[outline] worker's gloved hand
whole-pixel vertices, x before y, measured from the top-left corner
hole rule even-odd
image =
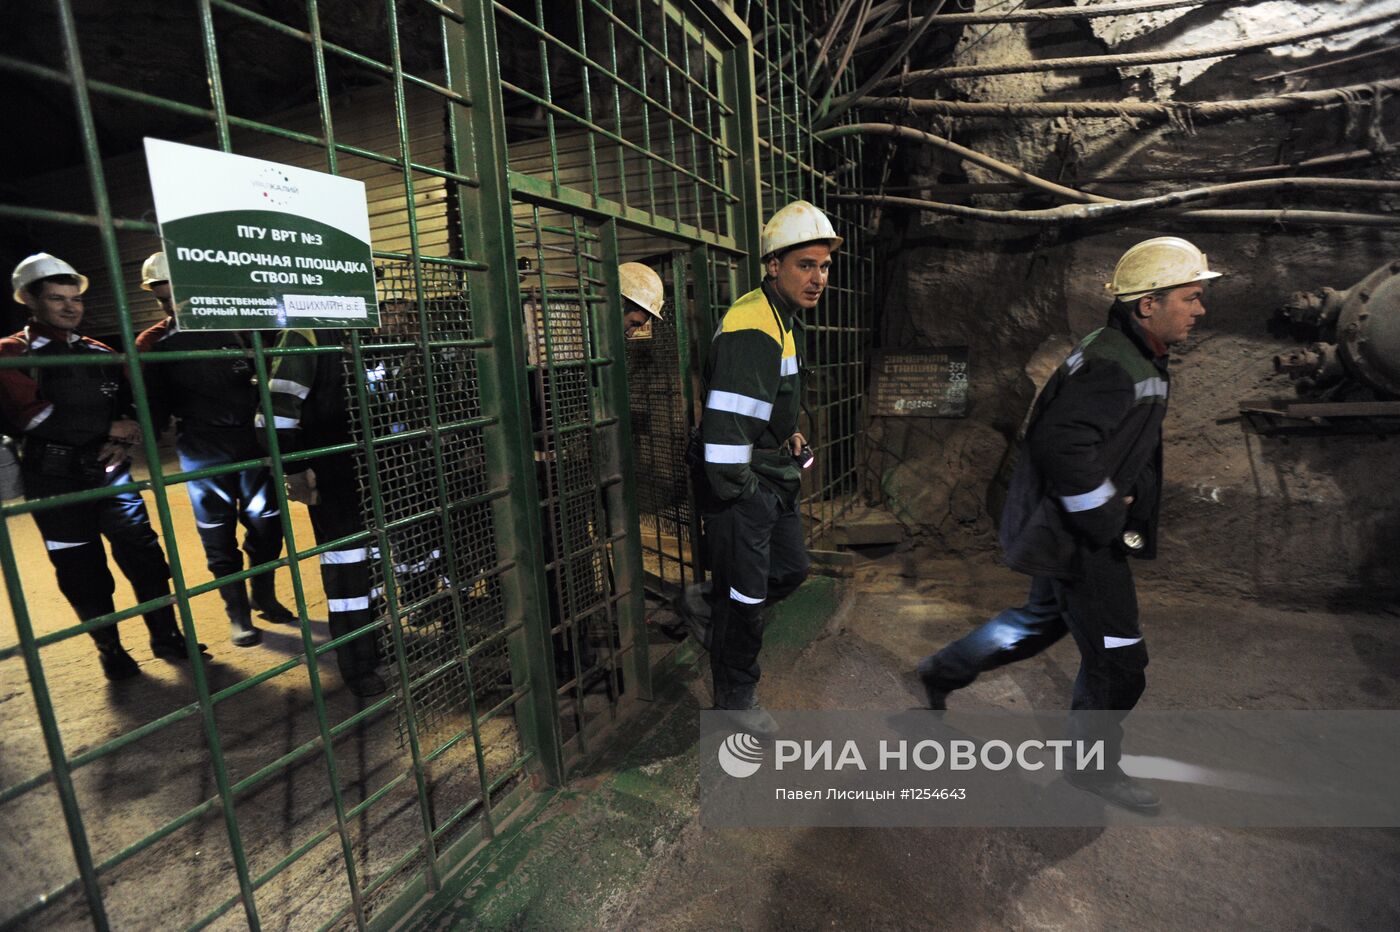
[[[314,470],[308,468],[303,472],[285,475],[285,486],[287,495],[290,500],[301,502],[308,505],[319,504],[320,498],[316,485]]]
[[[107,473],[112,472],[129,459],[131,446],[140,441],[141,435],[139,424],[132,419],[122,419],[110,423],[107,440],[98,452],[98,461]]]

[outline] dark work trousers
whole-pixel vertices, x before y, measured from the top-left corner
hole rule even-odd
[[[186,485],[210,572],[217,578],[241,571],[244,566],[237,539],[237,527],[241,523],[245,529],[243,550],[247,553],[250,567],[275,560],[282,551],[282,530],[278,505],[270,470],[260,467],[203,479],[190,480]],[[204,428],[183,423],[176,444],[182,468],[187,471],[262,457],[252,428]],[[243,583],[232,584],[241,590]]]
[[[705,538],[709,553],[713,588],[712,619],[710,648],[715,703],[718,708],[733,708],[751,696],[761,674],[758,658],[762,644],[763,608],[784,598],[801,585],[811,568],[795,494],[790,502],[761,480],[754,492],[745,499],[720,503],[705,515]]]
[[[1134,582],[1126,556],[1113,547],[1083,553],[1084,579],[1076,581],[1034,577],[1025,606],[1005,611],[933,656],[933,674],[949,691],[968,685],[981,673],[1039,654],[1068,632],[1072,634],[1080,652],[1081,661],[1072,696],[1071,712],[1094,713],[1082,716],[1070,715],[1069,737],[1105,741],[1105,763],[1111,775],[1119,775],[1118,762],[1121,756],[1122,720],[1140,699],[1146,684],[1147,649],[1140,629]]]
[[[170,594],[170,574],[163,550],[151,525],[144,502],[138,492],[130,491],[108,497],[33,513],[55,571],[59,588],[79,617],[84,621],[113,612],[115,584],[100,537],[104,535],[110,542],[113,558],[133,589],[139,603]],[[27,470],[23,477],[26,499],[33,500],[105,485],[111,486],[131,482],[129,464],[124,464],[98,481],[37,475]],[[151,640],[181,639],[173,606],[165,606],[144,615]],[[99,648],[116,648],[122,646],[116,624],[91,632]]]
[[[319,554],[320,572],[328,606],[328,623],[332,637],[337,638],[369,624],[372,618],[371,601],[370,543],[367,539]],[[308,508],[316,544],[322,545],[365,530],[351,465],[316,461],[314,469],[321,498],[319,503]],[[379,662],[376,633],[369,631],[339,647],[336,652],[340,673],[347,681],[373,671]]]

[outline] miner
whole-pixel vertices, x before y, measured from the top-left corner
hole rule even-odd
[[[793,330],[800,316],[816,307],[827,285],[833,253],[843,242],[824,213],[807,201],[794,201],[774,214],[761,231],[761,246],[765,275],[759,288],[739,298],[724,315],[712,341],[705,371],[705,400],[700,432],[707,496],[704,524],[712,578],[709,639],[715,708],[729,711],[738,725],[755,734],[773,734],[777,725],[757,701],[764,609],[797,589],[810,569],[798,504],[802,469],[811,462],[811,452],[798,424],[802,386],[798,343]]]
[[[1137,244],[1122,255],[1107,287],[1115,298],[1105,326],[1087,335],[1054,372],[1035,403],[1012,479],[1000,526],[1000,540],[1009,566],[1032,577],[1027,604],[1003,612],[971,633],[921,661],[917,669],[930,709],[944,709],[949,692],[968,685],[982,672],[1038,654],[1069,632],[1080,651],[1080,665],[1071,703],[1070,737],[1105,741],[1105,771],[1070,773],[1070,782],[1122,807],[1151,812],[1160,806],[1156,793],[1121,770],[1122,720],[1144,693],[1147,656],[1129,558],[1152,559],[1156,553],[1162,474],[1162,428],[1169,395],[1168,349],[1186,338],[1204,312],[1205,283],[1221,274],[1209,270],[1206,256],[1190,242],[1176,237],[1157,237]]]
[[[111,356],[113,349],[80,333],[88,280],[65,261],[41,252],[19,262],[12,275],[13,298],[28,309],[29,321],[22,330],[0,341],[0,359],[73,359],[73,363],[0,369],[0,410],[7,434],[21,438],[19,453],[25,498],[31,500],[131,484],[130,451],[141,435],[121,364],[81,362]],[[113,613],[115,584],[101,540],[105,535],[115,561],[141,603],[170,596],[170,571],[140,494],[134,489],[33,512],[61,592],[83,622]],[[144,614],[153,655],[178,662],[189,655],[172,606],[165,604]],[[139,667],[123,646],[116,623],[91,629],[105,677],[115,681],[139,675]]]

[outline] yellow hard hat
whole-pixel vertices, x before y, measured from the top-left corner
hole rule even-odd
[[[168,262],[164,252],[160,251],[150,255],[143,263],[141,270],[141,287],[149,292],[154,284],[170,281],[170,276]]]
[[[630,262],[619,265],[620,284],[623,297],[639,306],[656,319],[661,320],[665,297],[663,280],[653,269],[643,263]]]
[[[1187,240],[1172,235],[1149,239],[1134,245],[1125,252],[1116,265],[1112,280],[1104,286],[1120,300],[1131,301],[1156,291],[1220,277],[1221,273],[1209,271],[1207,256]]]
[[[21,304],[25,303],[24,292],[27,286],[42,279],[60,275],[75,276],[79,281],[79,290],[81,294],[88,289],[89,281],[86,277],[78,273],[70,264],[47,253],[40,252],[23,259],[13,270],[11,283],[14,301]]]
[[[798,200],[788,204],[775,213],[763,227],[760,246],[761,256],[765,258],[784,249],[805,243],[822,240],[826,240],[833,252],[845,241],[836,232],[831,222],[824,212],[808,201]]]

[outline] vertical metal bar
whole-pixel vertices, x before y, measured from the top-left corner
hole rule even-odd
[[[116,287],[115,294],[123,348],[128,355],[127,366],[150,474],[151,487],[161,526],[192,673],[240,891],[249,928],[255,932],[260,928],[255,898],[207,678],[192,615],[154,431],[124,288]],[[109,278],[113,283],[122,281],[121,265],[100,158],[97,153],[96,134],[87,98],[85,77],[74,72],[74,91],[79,100],[87,162]],[[228,150],[227,117],[217,63],[217,44],[208,0],[200,0],[200,20],[216,124],[221,146]],[[64,20],[65,42],[75,60],[78,56],[76,30],[68,0],[60,0]]]
[[[694,201],[694,224],[699,229],[705,229],[703,206],[702,187],[698,180],[702,175],[701,163],[695,129],[687,128],[690,152],[690,169],[696,177],[691,182],[692,194]],[[687,79],[691,78],[690,59],[689,23],[682,8],[681,15],[680,42],[681,48],[683,72]],[[691,127],[697,126],[694,105],[694,94],[693,85],[687,80],[683,85],[686,108],[686,115]]]
[[[283,465],[269,389],[270,378],[262,333],[252,331],[253,363],[259,386],[259,403],[265,424],[265,440],[272,466],[273,478],[299,622],[298,627],[306,662],[313,707],[331,794],[337,833],[350,891],[352,911],[356,927],[363,930],[367,922],[362,886],[356,865],[339,772],[315,647],[306,606],[305,587],[298,553],[294,523],[291,518],[291,503],[286,494]],[[325,55],[317,0],[308,0],[306,9],[312,43],[313,61],[322,134],[326,142],[327,167],[332,174],[338,173],[338,162],[325,66]]]
[[[551,183],[554,193],[558,195],[561,189],[558,146],[555,117],[552,109],[546,107],[545,116],[551,168]],[[543,98],[546,102],[553,103],[548,48],[547,42],[542,36],[538,41]],[[545,29],[543,1],[536,0],[535,5],[536,22],[541,30]]]
[[[453,27],[447,70],[452,89],[469,95],[475,105],[462,113],[471,141],[458,137],[455,154],[458,166],[471,166],[480,187],[457,186],[455,194],[469,252],[484,261],[491,270],[469,272],[475,335],[491,340],[492,348],[477,355],[483,409],[497,412],[500,424],[484,433],[487,472],[492,486],[509,488],[509,494],[493,502],[494,527],[501,560],[512,565],[502,578],[506,617],[524,619],[521,631],[511,636],[510,651],[514,681],[529,688],[528,704],[517,711],[523,745],[535,751],[546,782],[557,785],[564,781],[563,752],[559,733],[547,597],[538,543],[543,538],[531,438],[524,345],[520,318],[521,296],[514,270],[517,265],[507,168],[508,160],[493,6],[490,0],[450,0],[465,18],[462,27]]]
[[[625,535],[614,547],[614,567],[619,592],[625,595],[618,602],[618,623],[623,641],[631,646],[625,658],[627,679],[635,685],[638,696],[648,701],[653,698],[645,617],[644,586],[635,472],[631,453],[633,449],[630,409],[625,368],[620,363],[625,357],[625,336],[621,311],[622,302],[618,269],[618,240],[616,219],[609,219],[602,227],[602,274],[607,300],[602,306],[602,318],[594,321],[598,337],[606,356],[614,360],[604,374],[604,415],[615,419],[616,444],[607,446],[609,457],[601,466],[621,476],[623,481],[607,486],[606,503],[610,534],[621,531]]]
[[[575,0],[576,14],[576,23],[579,37],[580,67],[582,74],[582,89],[585,119],[590,126],[594,123],[587,49],[587,32],[583,10],[584,0]],[[598,205],[600,188],[595,133],[586,131],[584,135],[587,143],[590,189],[594,206]]]
[[[416,707],[401,626],[392,547],[386,525],[377,454],[372,449],[366,450],[366,465],[388,617],[388,625],[398,669],[405,724],[424,837],[423,842],[427,863],[425,868],[428,890],[438,890],[440,881],[431,801],[418,731]],[[395,0],[384,0],[393,80],[394,109],[407,211],[407,217],[421,339],[428,333],[421,284],[422,280],[406,98]],[[361,434],[367,444],[374,435],[360,331],[351,331],[354,383],[359,409]],[[437,489],[445,537],[450,538],[439,433],[432,431]],[[436,389],[430,354],[424,353],[430,424],[437,425]],[[454,565],[449,552],[449,566]]]
[[[618,204],[630,205],[627,187],[627,167],[624,146],[615,143],[613,147],[616,154],[619,183]],[[617,49],[616,24],[613,18],[609,17],[607,21],[610,70],[614,76],[622,77]],[[620,138],[625,138],[621,101],[621,85],[617,79],[612,79],[612,93],[615,133]],[[607,0],[608,12],[613,12],[613,0]]]
[[[661,48],[663,59],[663,85],[665,97],[664,103],[667,114],[665,123],[668,143],[669,160],[672,165],[681,165],[678,160],[675,127],[675,108],[672,91],[670,45],[669,38],[672,22],[664,9],[659,16],[654,18],[661,28]],[[682,217],[680,187],[680,174],[675,168],[671,168],[672,208],[671,217],[678,221]]]
[[[9,518],[0,519],[0,563],[11,605],[18,638],[36,708],[56,790],[94,928],[103,931],[110,927],[90,846],[62,740],[62,736],[44,674],[9,531]]]
[[[443,506],[442,521],[449,567],[457,580],[450,589],[463,679],[467,687],[467,703],[472,729],[473,747],[481,789],[483,824],[487,835],[495,835],[496,821],[489,790],[490,782],[480,728],[475,684],[471,666],[465,608],[463,604],[462,582],[457,576],[460,564],[456,557],[456,543],[452,525],[452,513],[445,483],[446,467],[440,452],[440,441],[434,438],[440,490],[439,495]],[[456,158],[461,142],[458,114],[459,105],[449,101],[446,106],[446,156],[449,167],[460,171],[461,167]],[[439,17],[444,62],[452,60],[447,17]],[[432,335],[426,320],[421,320],[419,331],[425,341]],[[416,285],[421,304],[423,293],[421,278],[417,278]],[[464,258],[469,254],[462,242],[462,253]],[[425,348],[425,355],[431,357],[431,351]],[[405,152],[404,157],[406,163],[409,155]]]
[[[565,453],[557,439],[563,436],[560,423],[561,409],[559,388],[560,370],[556,363],[546,255],[539,205],[531,205],[531,221],[539,294],[539,333],[543,340],[543,354],[539,368],[544,377],[544,391],[540,400],[540,423],[544,439],[546,476],[551,530],[559,528],[554,543],[555,592],[562,636],[568,639],[572,664],[572,691],[577,729],[576,736],[581,753],[588,754],[583,678],[580,621],[577,615],[579,589],[573,555],[578,548],[571,534],[574,523],[570,520],[574,496],[564,486],[561,466]],[[588,313],[581,275],[576,283],[580,318]],[[590,357],[586,345],[580,355],[585,364]],[[553,420],[553,436],[549,430]]]
[[[651,93],[649,86],[648,75],[647,48],[639,41],[637,45],[639,77],[639,87],[643,96],[641,101],[642,119],[642,147],[648,153],[652,152],[650,120],[650,106],[647,101]],[[653,158],[647,157],[645,162],[649,212],[651,221],[655,223],[657,219],[657,210]],[[636,21],[635,28],[638,35],[646,36],[645,22],[642,11],[641,0],[635,0]]]
[[[604,617],[608,648],[607,674],[614,698],[620,695],[615,648],[612,635],[615,613],[612,599],[613,591],[607,570],[609,556],[608,533],[611,529],[611,521],[598,522],[605,517],[599,486],[604,473],[595,394],[597,364],[588,361],[600,356],[601,350],[595,347],[594,333],[599,322],[595,320],[597,302],[590,301],[592,283],[586,249],[581,234],[581,220],[573,214],[570,218],[575,266],[575,275],[578,285],[582,356],[587,373],[586,402],[583,413],[587,441],[594,482],[587,492],[589,519],[586,523],[591,529],[592,539],[588,545],[602,571],[602,613]],[[574,546],[575,541],[568,540],[568,552],[572,554],[583,548]],[[609,300],[608,304],[615,314],[622,303]],[[570,489],[570,498],[581,500],[585,497]],[[616,718],[616,701],[610,704],[610,714]],[[571,563],[571,591],[575,592],[573,570]],[[589,618],[597,613],[590,607]],[[616,361],[622,356],[611,356]]]
[[[679,378],[684,416],[682,420],[684,435],[680,438],[681,448],[685,448],[691,429],[698,424],[689,318],[688,283],[693,283],[694,302],[697,308],[709,303],[709,287],[700,283],[707,277],[707,265],[688,262],[686,251],[678,250],[673,253],[673,316],[676,335],[676,365]],[[693,488],[688,498],[688,531],[691,550],[690,575],[695,583],[704,579],[704,562],[701,554],[702,522]],[[707,261],[706,246],[694,247],[690,254],[695,263]],[[678,553],[681,565],[681,589],[685,589],[686,565],[683,553]],[[690,470],[682,465],[686,477],[685,488],[690,489]]]
[[[737,45],[726,55],[724,89],[731,96],[727,103],[733,115],[727,119],[726,141],[739,155],[731,189],[740,199],[733,205],[734,217],[730,227],[739,246],[748,256],[739,268],[739,279],[735,286],[742,293],[756,287],[759,273],[758,265],[761,224],[762,194],[758,148],[758,109],[755,89],[753,44],[750,37],[744,43]]]

